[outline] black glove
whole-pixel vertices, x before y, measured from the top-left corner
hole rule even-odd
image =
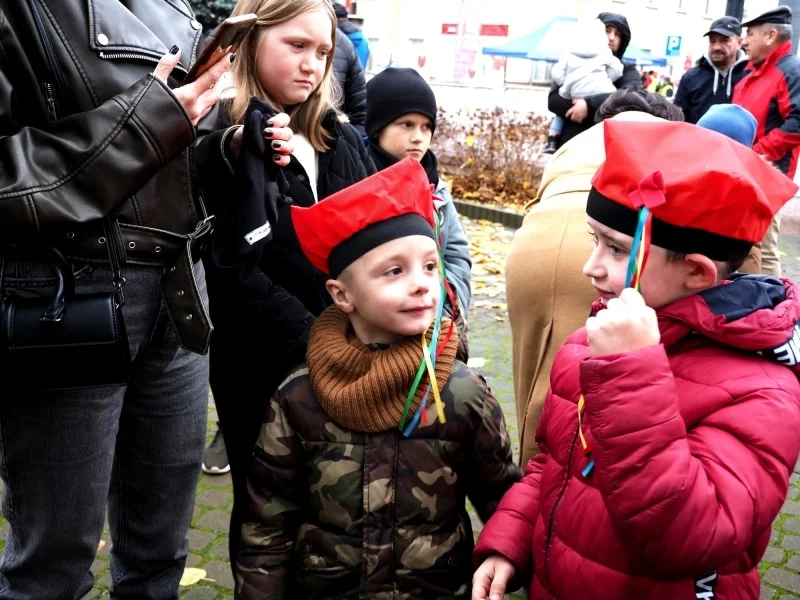
[[[275,110],[257,97],[252,97],[245,114],[242,140],[237,166],[234,189],[218,215],[211,250],[214,263],[220,267],[241,266],[242,262],[257,263],[261,248],[272,238],[272,230],[278,221],[278,208],[292,202],[287,195],[289,186],[281,167],[272,160],[273,152],[263,133],[268,121],[277,114]]]

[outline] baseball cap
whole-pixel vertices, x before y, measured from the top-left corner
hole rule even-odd
[[[718,19],[713,22],[709,31],[703,35],[707,36],[714,33],[727,37],[736,36],[740,36],[742,32],[742,25],[739,20],[731,16],[725,16]]]

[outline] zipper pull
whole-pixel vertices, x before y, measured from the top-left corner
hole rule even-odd
[[[46,101],[48,113],[48,118],[51,123],[58,121],[54,90],[52,83],[45,81],[42,85]]]

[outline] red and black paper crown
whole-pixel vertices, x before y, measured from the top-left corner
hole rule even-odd
[[[753,244],[762,240],[774,216],[798,189],[794,182],[748,148],[718,133],[682,122],[637,122],[606,120],[604,124],[606,159],[595,175],[587,204],[587,215],[611,228],[633,237],[637,230],[640,208],[645,207],[652,213],[652,244],[680,253],[700,253],[719,261],[739,260],[745,258]]]
[[[335,278],[349,265],[370,250],[395,239],[413,235],[423,235],[434,239],[435,217],[432,188],[424,169],[417,161],[409,157],[339,192],[308,208],[291,206],[292,222],[304,254],[317,269]]]

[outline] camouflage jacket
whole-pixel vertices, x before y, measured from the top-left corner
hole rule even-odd
[[[471,590],[473,534],[465,503],[467,495],[484,521],[493,513],[502,495],[522,476],[512,461],[510,440],[500,406],[481,379],[457,360],[442,393],[447,423],[441,424],[430,411],[427,425],[420,424],[407,439],[395,429],[373,435],[343,430],[330,419],[314,396],[306,367],[294,371],[271,400],[255,451],[248,483],[249,500],[243,527],[242,546],[237,564],[236,591],[240,599],[402,599],[469,598]]]

